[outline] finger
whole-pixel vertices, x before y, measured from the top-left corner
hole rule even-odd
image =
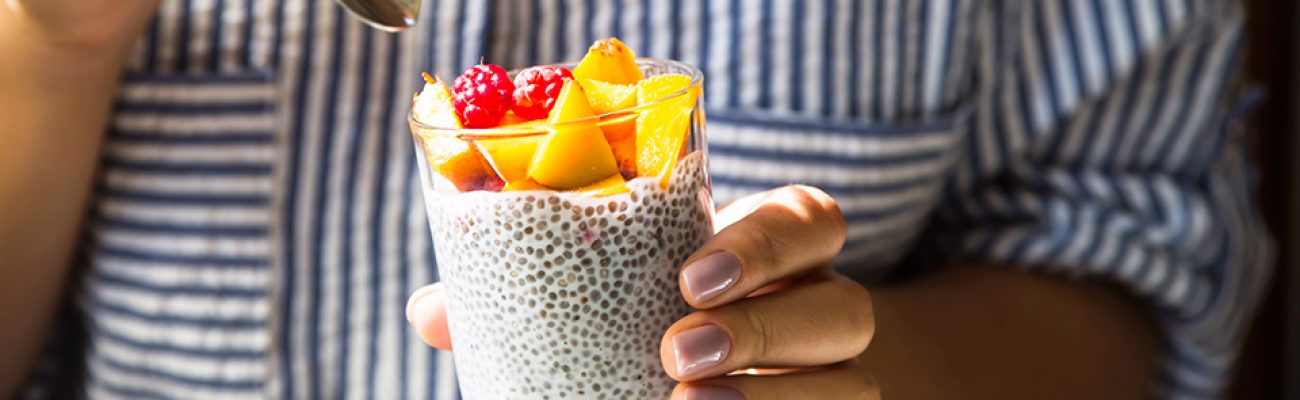
[[[672,400],[767,400],[880,399],[879,387],[869,373],[857,363],[844,363],[830,368],[773,376],[755,376],[739,375],[679,384],[672,396]]]
[[[865,288],[846,278],[837,275],[763,296],[748,298],[714,309],[697,311],[683,318],[670,327],[661,342],[661,363],[670,376],[680,381],[694,380],[721,375],[737,370],[767,367],[805,367],[832,364],[855,357],[866,349],[874,333],[874,318],[869,294]]]
[[[845,221],[836,203],[830,196],[815,188],[794,185],[772,190],[762,197],[752,198],[754,204],[727,208],[726,210],[750,211],[745,217],[719,232],[686,260],[679,278],[679,285],[686,300],[695,308],[706,309],[745,297],[757,289],[774,282],[826,267],[843,246],[846,229]]]
[[[449,331],[447,323],[445,289],[441,283],[435,283],[421,288],[412,294],[407,304],[406,315],[409,324],[414,328],[421,339],[431,346],[446,350],[452,350]]]

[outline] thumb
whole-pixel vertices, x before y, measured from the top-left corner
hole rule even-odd
[[[445,288],[441,283],[435,283],[418,289],[411,295],[406,308],[406,316],[409,324],[414,328],[421,339],[428,344],[434,347],[445,350],[451,350],[451,341],[447,323]]]

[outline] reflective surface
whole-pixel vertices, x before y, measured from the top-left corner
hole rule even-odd
[[[337,0],[355,16],[378,29],[391,32],[401,31],[415,24],[419,15],[421,5],[419,0]]]

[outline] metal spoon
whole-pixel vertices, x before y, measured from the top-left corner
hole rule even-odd
[[[336,0],[358,18],[377,29],[390,32],[397,32],[415,25],[420,12],[421,0]]]

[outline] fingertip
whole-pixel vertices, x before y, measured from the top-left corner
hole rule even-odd
[[[407,317],[409,322],[423,341],[431,346],[445,350],[451,350],[451,343],[447,320],[445,290],[441,284],[437,283],[422,288],[412,295],[407,307]]]

